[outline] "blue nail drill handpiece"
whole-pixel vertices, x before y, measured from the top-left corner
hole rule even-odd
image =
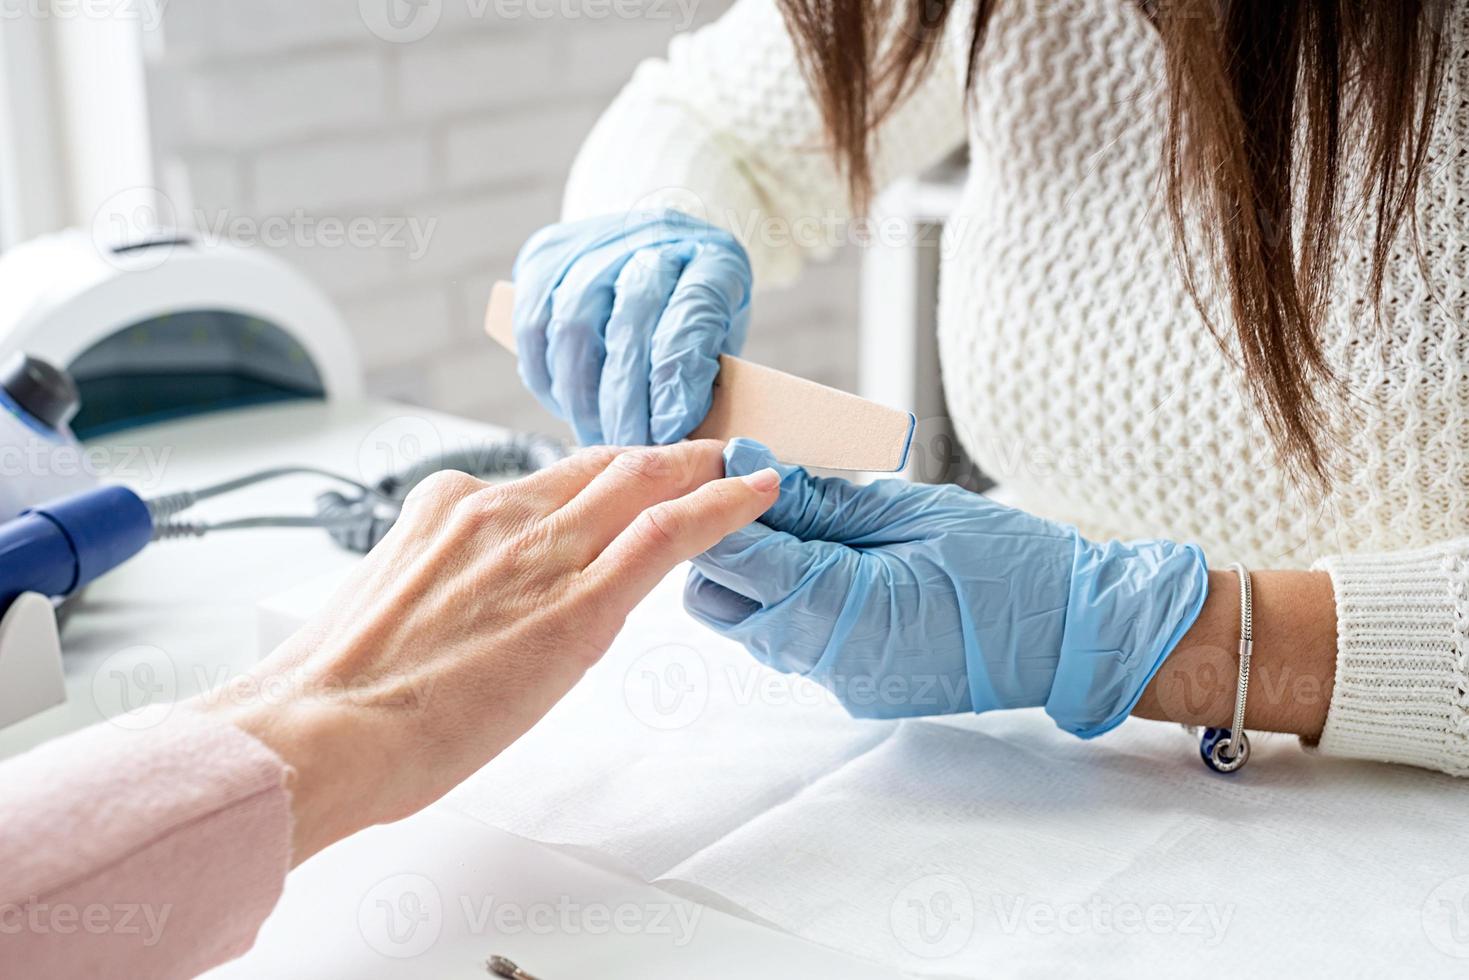
[[[142,550],[153,537],[154,524],[147,505],[133,491],[119,485],[91,489],[28,509],[0,527],[0,612],[23,592],[36,592],[53,597],[65,597]]]

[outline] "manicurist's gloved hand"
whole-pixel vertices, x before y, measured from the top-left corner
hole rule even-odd
[[[1043,705],[1060,727],[1084,738],[1101,734],[1124,720],[1153,676],[1198,615],[1207,593],[1207,569],[1200,549],[1165,541],[1092,543],[1071,527],[1040,519],[953,486],[925,486],[890,479],[862,487],[840,479],[816,479],[798,467],[779,465],[762,445],[735,439],[725,449],[726,472],[733,477],[773,465],[782,476],[779,499],[758,522],[735,532],[695,559],[684,602],[696,619],[742,644],[769,667],[805,675],[828,688],[854,716],[893,717]]]
[[[753,277],[745,250],[730,233],[677,211],[662,209],[600,217],[550,226],[533,235],[520,252],[514,270],[516,289],[514,320],[520,373],[526,385],[551,412],[570,422],[581,444],[645,445],[674,443],[688,435],[708,414],[720,353],[738,353],[747,331]]]

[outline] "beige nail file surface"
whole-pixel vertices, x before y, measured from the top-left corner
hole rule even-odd
[[[863,398],[729,355],[722,355],[710,413],[690,437],[728,440],[739,436],[765,443],[782,463],[844,470],[897,471],[905,465],[916,422],[912,414],[879,405]],[[509,351],[516,351],[512,321],[514,286],[501,281],[494,285],[485,321],[486,333]]]

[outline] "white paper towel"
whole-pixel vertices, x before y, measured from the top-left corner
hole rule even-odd
[[[682,568],[636,611],[606,659],[536,728],[449,797],[454,807],[499,828],[629,870],[647,881],[918,976],[963,977],[1074,973],[1131,977],[1228,968],[1252,973],[1469,975],[1469,786],[1445,776],[1410,769],[1311,757],[1288,738],[1257,738],[1251,765],[1234,778],[1210,774],[1199,763],[1196,740],[1176,727],[1136,721],[1090,744],[1063,735],[1038,711],[908,722],[853,721],[816,686],[768,670],[688,619],[681,609]]]

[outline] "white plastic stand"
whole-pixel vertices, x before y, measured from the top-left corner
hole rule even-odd
[[[28,592],[17,597],[0,619],[0,729],[65,701],[66,697],[58,626],[52,601],[41,594]]]

